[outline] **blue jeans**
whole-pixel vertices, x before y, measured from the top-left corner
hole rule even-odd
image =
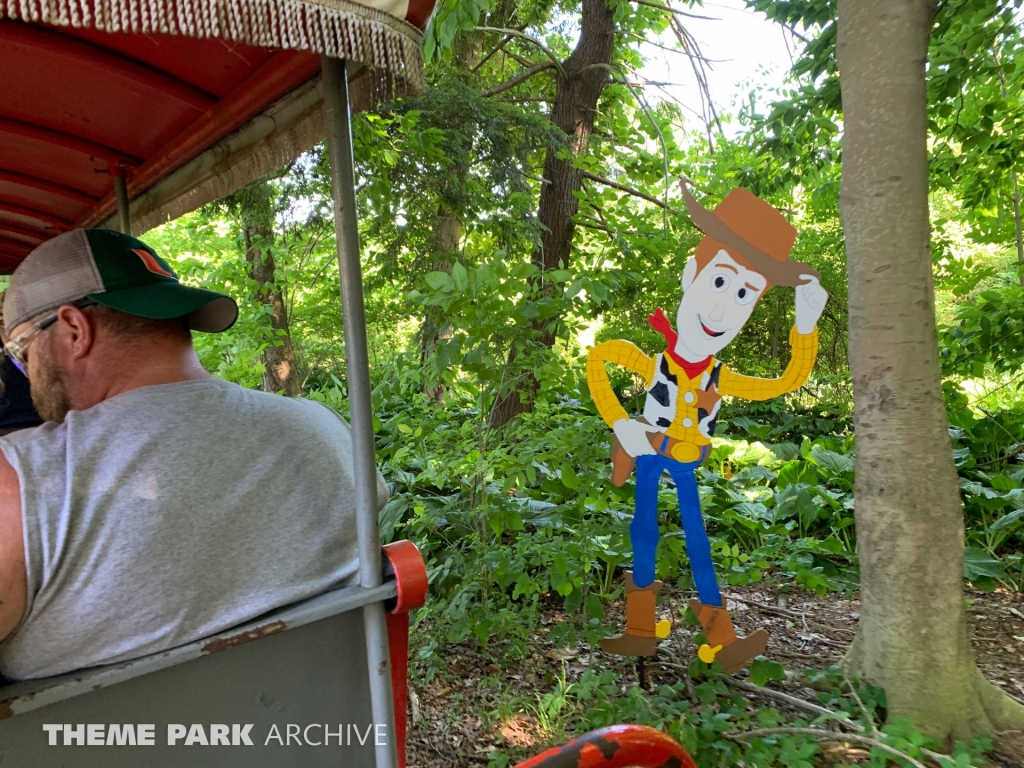
[[[711,556],[711,546],[704,527],[697,485],[694,472],[701,462],[682,463],[661,455],[639,455],[636,460],[635,512],[630,528],[630,536],[634,554],[633,575],[634,583],[639,587],[645,587],[654,581],[656,548],[660,537],[658,525],[657,500],[661,475],[666,469],[676,483],[683,530],[694,582],[701,602],[708,605],[721,606],[722,601]]]

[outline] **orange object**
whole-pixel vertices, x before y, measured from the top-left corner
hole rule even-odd
[[[689,753],[670,736],[654,728],[638,725],[616,725],[590,732],[519,764],[516,768],[626,768],[630,766],[637,768],[697,768]]]
[[[694,253],[699,270],[708,264],[718,251],[724,249],[739,263],[762,274],[770,284],[795,286],[805,283],[804,274],[819,278],[819,273],[807,264],[789,260],[789,254],[798,233],[781,212],[743,188],[733,189],[713,211],[709,211],[696,201],[686,184],[682,182],[681,187],[691,221],[705,234]]]
[[[390,567],[390,572],[394,574],[398,592],[397,601],[394,606],[389,606],[390,613],[406,613],[411,610],[421,607],[425,604],[428,588],[428,579],[424,561],[416,545],[407,539],[383,546],[383,551]]]
[[[655,621],[656,597],[663,585],[661,581],[655,581],[643,588],[636,586],[633,580],[631,570],[625,573],[626,612],[626,629],[621,635],[602,639],[600,645],[603,652],[623,656],[653,656],[656,652],[656,637],[667,637],[667,631],[662,635],[658,635],[658,626]],[[667,628],[662,626],[663,631]]]
[[[406,768],[406,743],[407,725],[409,633],[409,611],[424,605],[428,588],[427,574],[422,556],[414,543],[404,540],[383,547],[386,562],[385,573],[394,575],[397,587],[398,595],[393,605],[389,605],[386,617],[390,660],[396,735],[399,768]]]
[[[725,607],[702,604],[699,600],[691,599],[689,605],[700,621],[708,642],[698,648],[698,657],[706,663],[718,662],[729,674],[744,668],[751,660],[765,651],[769,637],[766,629],[760,629],[745,638],[737,636],[728,611]]]

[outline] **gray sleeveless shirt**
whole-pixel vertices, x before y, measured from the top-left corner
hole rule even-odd
[[[48,424],[0,438],[0,447],[20,479],[28,588],[27,611],[15,632],[0,645],[0,674],[12,679],[48,676],[84,667],[130,659],[181,645],[249,620],[269,610],[322,592],[354,576],[358,568],[349,428],[341,418],[323,404],[252,391],[215,379],[139,388],[117,396],[85,411],[71,411],[62,425]],[[377,473],[381,504],[387,499],[387,488]]]

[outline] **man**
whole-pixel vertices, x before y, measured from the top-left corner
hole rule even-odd
[[[738,396],[750,400],[766,400],[801,387],[813,369],[818,343],[817,321],[828,297],[811,267],[788,259],[797,232],[779,212],[746,190],[734,189],[712,213],[702,208],[684,187],[690,217],[706,234],[685,266],[675,331],[660,308],[650,318],[651,325],[666,337],[666,351],[651,358],[627,341],[609,341],[591,349],[588,356],[588,382],[599,413],[614,431],[613,484],[622,485],[636,466],[635,514],[629,530],[634,553],[633,571],[626,574],[626,632],[602,642],[602,650],[619,655],[654,655],[657,637],[666,637],[668,626],[655,626],[655,602],[662,582],[655,581],[655,554],[659,538],[657,500],[660,477],[667,470],[676,485],[687,549],[699,600],[690,601],[709,642],[698,650],[704,662],[719,661],[728,672],[736,671],[765,649],[768,637],[763,629],[746,638],[737,637],[719,591],[701,512],[694,471],[708,456],[722,395]],[[738,335],[771,283],[796,285],[796,323],[790,334],[792,358],[781,378],[764,380],[735,373],[714,357]],[[612,391],[605,368],[607,362],[622,365],[643,376],[648,386],[643,417],[630,419]]]
[[[89,229],[62,234],[35,249],[14,274],[3,305],[10,341],[4,349],[25,368],[44,426],[0,438],[0,640],[0,674],[12,679],[34,678],[137,657],[193,641],[341,584],[357,572],[350,433],[343,420],[322,404],[252,391],[211,377],[201,366],[191,343],[191,331],[220,332],[234,324],[238,308],[228,296],[182,285],[166,262],[141,241],[111,230]],[[380,499],[387,500],[387,489],[378,473]]]

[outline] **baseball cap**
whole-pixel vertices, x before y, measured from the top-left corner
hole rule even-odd
[[[187,318],[190,329],[207,332],[221,332],[232,326],[239,315],[235,299],[223,294],[182,284],[173,270],[152,248],[136,238],[113,230],[94,228],[72,230],[49,240],[34,249],[14,272],[3,300],[4,327],[8,333],[16,326],[42,313],[84,298],[132,315],[153,319]]]

